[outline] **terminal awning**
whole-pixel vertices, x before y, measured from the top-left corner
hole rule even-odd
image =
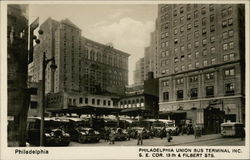
[[[138,116],[138,115],[142,116],[143,115],[150,114],[153,112],[151,110],[147,110],[140,108],[130,108],[126,109],[123,109],[120,114],[123,115],[134,116]]]
[[[104,115],[115,115],[120,113],[122,109],[120,108],[103,107],[86,106],[82,106],[78,107],[74,106],[69,106],[69,108],[65,109],[47,109],[47,111],[53,113],[51,114],[56,113],[61,113],[65,114],[69,113],[69,114],[73,113],[80,114],[87,114]]]

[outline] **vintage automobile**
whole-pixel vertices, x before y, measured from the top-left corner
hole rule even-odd
[[[62,125],[65,129],[70,135],[72,141],[76,141],[80,143],[93,142],[99,142],[100,138],[100,134],[99,132],[94,130],[94,129],[90,127],[88,119],[77,118],[67,117],[60,117],[62,118],[57,118],[57,121],[60,121]]]
[[[163,122],[166,130],[166,132],[170,132],[172,136],[173,135],[178,135],[179,134],[179,130],[178,129],[175,125],[174,121],[173,120],[159,119],[158,120],[158,121]]]
[[[131,130],[130,137],[133,138],[137,138],[138,133],[142,132],[142,137],[143,139],[147,139],[151,137],[151,132],[143,127],[132,127]]]
[[[115,140],[119,140],[122,141],[130,139],[129,138],[128,132],[124,129],[120,128],[117,128],[115,132]]]
[[[233,122],[227,121],[229,122],[222,123],[221,126],[221,133],[222,137],[243,137],[245,136],[244,129],[244,125],[242,123],[238,122]]]
[[[47,116],[44,120],[44,142],[43,142],[45,146],[68,146],[70,142],[70,135],[67,133],[66,133],[64,129],[60,127],[56,121],[55,122],[53,118],[47,118]],[[29,117],[27,121],[27,142],[34,145],[39,145],[40,141],[40,127],[41,119],[37,117]]]

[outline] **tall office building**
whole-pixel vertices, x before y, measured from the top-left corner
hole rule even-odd
[[[158,11],[158,24],[159,28],[158,37],[158,53],[160,85],[159,89],[160,103],[159,101],[160,111],[176,113],[169,116],[176,120],[185,119],[192,119],[194,123],[200,123],[214,131],[223,120],[227,120],[244,122],[245,116],[245,66],[244,61],[245,57],[244,20],[244,5],[231,4],[160,4]],[[200,113],[194,114],[199,111]]]
[[[136,62],[136,66],[134,72],[134,84],[143,84],[144,82],[145,69],[143,68],[145,67],[144,62],[144,58],[145,57],[141,58]]]
[[[82,30],[70,21],[71,20],[66,19],[59,22],[49,18],[41,25],[41,29],[45,33],[39,37],[41,43],[35,46],[33,69],[33,80],[36,81],[41,80],[42,68],[42,60],[43,52],[45,52],[48,59],[54,56],[57,67],[56,71],[53,73],[48,65],[46,69],[46,93],[53,92],[65,92],[89,94],[98,94],[109,93],[118,95],[122,95],[125,91],[125,87],[128,83],[128,60],[129,54],[114,48],[112,44],[104,45],[81,36]]]

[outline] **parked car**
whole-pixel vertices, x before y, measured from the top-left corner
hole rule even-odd
[[[74,128],[70,133],[73,141],[74,140],[80,142],[78,143],[94,142],[99,142],[100,138],[100,133],[91,128],[79,127]]]
[[[68,146],[70,142],[70,135],[67,133],[66,133],[64,129],[57,125],[57,123],[51,118],[45,118],[44,121],[44,133],[43,144],[46,146]],[[37,117],[29,117],[27,121],[27,142],[34,145],[39,145],[40,143],[40,129],[41,119]]]
[[[122,140],[120,141],[128,140],[128,136],[129,136],[127,131],[126,130],[121,128],[117,128],[115,132],[115,140]]]
[[[100,138],[100,133],[92,128],[91,128],[87,119],[78,118],[64,117],[60,117],[62,118],[57,118],[57,121],[62,123],[60,124],[67,130],[70,135],[72,141],[76,141],[80,143],[93,142],[99,142]]]
[[[131,130],[131,135],[130,133],[131,138],[137,138],[138,133],[141,132],[142,132],[142,137],[143,139],[147,139],[151,137],[151,132],[143,127],[132,127]]]

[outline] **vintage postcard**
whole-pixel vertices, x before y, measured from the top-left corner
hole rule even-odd
[[[1,143],[0,158],[4,160],[15,159],[153,159],[249,159],[249,15],[249,1],[152,1],[148,1],[1,1],[1,124]]]

